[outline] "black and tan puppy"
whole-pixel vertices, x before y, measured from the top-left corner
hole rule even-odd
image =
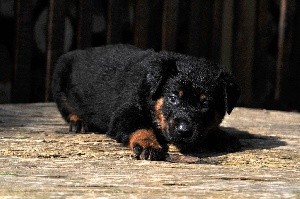
[[[115,45],[70,52],[62,56],[59,60],[53,73],[52,91],[59,110],[64,118],[70,125],[70,131],[81,132],[106,132],[109,136],[130,147],[137,159],[164,160],[168,155],[168,144],[173,143],[183,152],[192,152],[204,147],[219,151],[233,151],[239,149],[239,141],[218,128],[226,112],[230,114],[236,103],[240,94],[239,88],[234,82],[232,77],[219,65],[214,64],[206,60],[169,52],[155,52],[151,50],[143,50],[127,45]]]

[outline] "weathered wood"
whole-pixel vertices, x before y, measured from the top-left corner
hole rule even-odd
[[[52,103],[45,104],[34,104],[0,105],[0,198],[48,198],[52,197],[59,198],[77,197],[86,198],[106,197],[113,198],[232,198],[300,198],[300,114],[274,111],[236,108],[230,116],[225,118],[222,124],[224,128],[240,137],[243,147],[241,152],[220,154],[212,153],[194,154],[194,156],[183,156],[171,145],[171,162],[154,162],[133,160],[130,156],[131,151],[102,134],[69,134],[67,126]]]
[[[32,47],[33,39],[33,21],[32,23],[33,4],[31,0],[25,1],[20,0],[16,0],[15,3],[16,32],[15,37],[15,59],[14,68],[13,73],[14,71],[12,94],[12,101],[22,103],[30,101],[30,96],[31,76],[30,78],[31,70]]]

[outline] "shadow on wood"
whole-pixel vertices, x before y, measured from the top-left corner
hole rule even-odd
[[[229,127],[222,127],[220,128],[229,134],[237,137],[240,141],[242,146],[241,150],[234,152],[213,152],[208,150],[202,149],[200,151],[193,153],[183,155],[179,154],[172,154],[168,160],[169,162],[178,163],[203,164],[214,164],[214,165],[223,163],[221,159],[215,159],[215,158],[226,155],[231,154],[254,150],[259,150],[270,149],[286,145],[288,143],[281,141],[279,137],[275,136],[269,136],[257,134],[252,134],[247,131],[242,131],[235,128]]]

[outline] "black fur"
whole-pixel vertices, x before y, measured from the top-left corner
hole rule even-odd
[[[232,77],[219,65],[210,62],[206,60],[169,52],[155,52],[151,50],[143,50],[127,45],[114,45],[110,46],[73,51],[64,55],[59,59],[54,71],[52,86],[53,97],[62,115],[68,122],[72,123],[69,119],[70,114],[77,114],[81,118],[75,125],[78,131],[106,133],[117,141],[127,145],[133,132],[139,129],[151,129],[154,133],[158,142],[164,150],[156,150],[156,154],[150,159],[159,160],[167,156],[168,143],[173,143],[184,152],[197,150],[197,148],[206,147],[218,150],[236,150],[239,146],[238,141],[217,128],[226,113],[230,114],[238,99],[240,92]],[[158,111],[155,107],[160,98],[163,102],[160,110],[167,127],[163,129],[157,118]],[[132,150],[136,153],[140,153],[144,150],[150,150],[137,146]]]

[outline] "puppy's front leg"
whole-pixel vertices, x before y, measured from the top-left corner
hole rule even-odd
[[[168,155],[167,152],[168,149],[167,146],[164,147],[160,145],[153,130],[147,129],[139,129],[131,134],[129,140],[129,146],[132,151],[133,151],[135,159],[154,160],[165,160]]]
[[[166,143],[160,143],[151,127],[150,123],[147,118],[143,114],[142,110],[139,109],[138,106],[130,105],[124,105],[118,110],[114,114],[111,120],[109,127],[108,135],[127,146],[133,151],[135,159],[154,160],[165,160],[168,155],[168,147]]]

